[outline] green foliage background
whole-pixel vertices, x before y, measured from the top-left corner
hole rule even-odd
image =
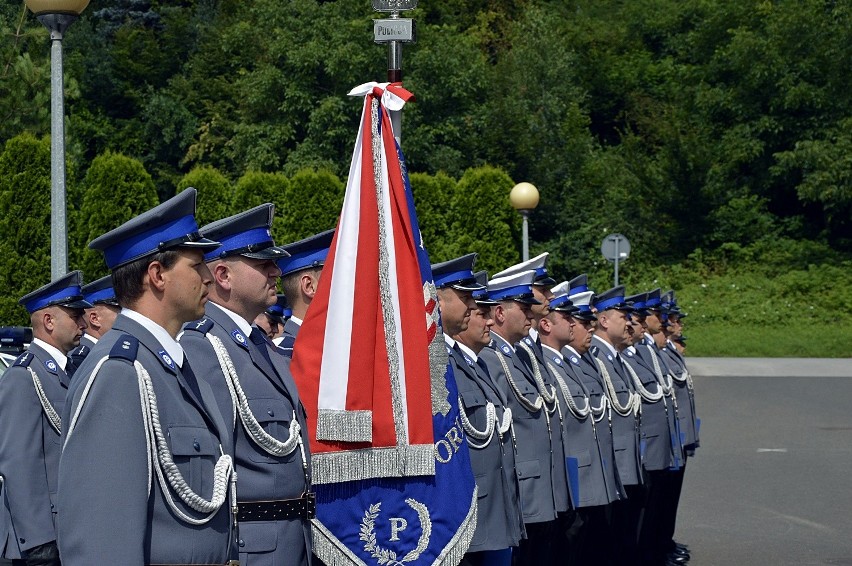
[[[435,261],[478,250],[482,267],[494,272],[519,259],[520,220],[505,198],[514,182],[530,181],[541,190],[541,204],[530,217],[532,252],[551,251],[550,269],[563,279],[587,271],[598,288],[610,287],[612,268],[599,255],[600,240],[611,231],[627,235],[634,250],[620,272],[632,291],[655,285],[674,287],[691,312],[688,331],[692,353],[851,355],[852,217],[852,3],[817,0],[770,2],[762,0],[463,0],[451,3],[423,0],[411,15],[418,23],[418,43],[404,47],[404,83],[418,98],[405,108],[403,142],[424,238]],[[97,0],[68,31],[64,40],[71,268],[84,267],[89,280],[103,268],[83,247],[91,236],[187,186],[198,187],[200,224],[266,201],[276,203],[275,237],[285,243],[334,226],[362,107],[345,95],[354,85],[385,77],[386,47],[372,43],[372,12],[367,0]],[[3,322],[23,320],[15,299],[46,279],[49,230],[49,53],[47,33],[19,0],[0,4],[0,140],[4,145],[0,183],[0,261],[6,289],[0,301]],[[786,332],[775,318],[789,311],[801,322],[802,333]],[[832,339],[809,342],[819,320],[830,321]]]

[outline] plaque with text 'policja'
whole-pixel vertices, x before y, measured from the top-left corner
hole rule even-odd
[[[384,43],[392,41],[411,43],[415,42],[415,24],[413,19],[393,18],[391,19],[382,19],[374,20],[374,41],[377,43]]]

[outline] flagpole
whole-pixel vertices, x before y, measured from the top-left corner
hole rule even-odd
[[[415,29],[414,20],[400,17],[400,12],[416,8],[418,0],[372,0],[373,9],[378,12],[389,13],[389,19],[374,19],[374,42],[379,43],[387,43],[388,47],[387,66],[387,82],[392,83],[402,83],[402,43],[413,43],[415,39]],[[402,115],[401,111],[389,111],[392,126],[397,143],[401,143],[401,121]]]

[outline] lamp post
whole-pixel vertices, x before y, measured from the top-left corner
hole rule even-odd
[[[51,278],[55,279],[67,272],[67,233],[65,161],[63,60],[62,41],[64,32],[79,16],[89,3],[89,0],[25,0],[27,6],[50,32],[51,44]]]
[[[537,188],[529,182],[521,182],[514,186],[510,192],[509,198],[512,206],[521,214],[523,219],[522,232],[522,257],[523,261],[527,261],[529,257],[528,217],[531,211],[536,208],[539,202],[539,194]]]

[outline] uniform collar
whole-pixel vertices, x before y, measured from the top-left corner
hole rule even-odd
[[[136,311],[126,308],[122,308],[121,314],[143,326],[156,339],[166,352],[171,359],[178,367],[182,367],[184,360],[184,350],[176,340],[161,326],[149,318]]]
[[[472,349],[460,342],[456,342],[456,343],[460,349],[464,354],[472,359],[474,363],[478,361],[478,356],[474,353]]]
[[[542,348],[547,351],[548,351],[553,355],[559,356],[560,359],[564,359],[564,356],[558,351],[551,347],[546,344],[542,344]]]
[[[60,350],[53,346],[38,338],[33,338],[31,343],[37,345],[50,355],[63,371],[65,371],[66,365],[68,359],[66,354],[62,353]]]
[[[493,336],[495,336],[500,339],[500,341],[504,342],[510,348],[513,353],[515,352],[515,348],[514,345],[510,344],[505,338],[492,328],[491,332]]]
[[[210,304],[214,307],[220,310],[229,317],[243,334],[247,337],[251,334],[252,328],[251,324],[244,318],[233,311],[214,302],[210,301]]]
[[[616,350],[613,345],[599,337],[596,334],[593,338],[593,342],[597,341],[597,343],[605,345],[613,356],[617,356],[619,354]]]

